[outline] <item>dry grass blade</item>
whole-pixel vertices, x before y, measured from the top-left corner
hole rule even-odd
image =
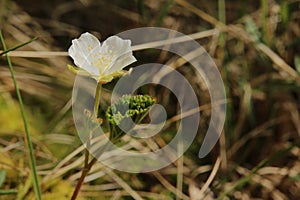
[[[165,126],[168,126],[173,123],[181,119],[192,115],[201,111],[202,111],[206,110],[211,109],[212,106],[217,106],[228,103],[231,101],[228,99],[225,100],[223,100],[217,101],[212,104],[210,103],[202,105],[197,108],[192,109],[183,113],[176,115],[169,119],[167,121]]]
[[[300,120],[300,116],[299,112],[297,108],[297,104],[293,102],[289,103],[284,103],[284,105],[283,105],[290,113],[292,122],[293,122],[296,129],[299,137],[300,137],[300,126],[299,122]]]
[[[282,71],[287,73],[287,74],[293,78],[298,82],[300,82],[300,79],[298,73],[290,66],[279,56],[267,46],[265,44],[261,43],[260,43],[256,45],[256,47],[271,59]]]
[[[48,175],[43,178],[42,182],[44,183],[51,179],[53,179],[61,175],[70,169],[71,168],[66,169],[65,167],[63,170],[63,166],[67,163],[70,162],[72,158],[73,158],[78,154],[82,152],[85,148],[84,145],[82,145],[76,149],[66,157],[58,163],[58,165],[52,170],[48,173]],[[79,158],[78,160],[80,160]]]
[[[216,19],[210,15],[209,15],[203,11],[197,8],[191,4],[184,0],[175,0],[175,2],[184,7],[195,13],[200,17],[206,21],[214,25],[218,28],[223,28],[224,26],[224,24],[220,22]]]
[[[130,194],[134,199],[139,200],[143,200],[143,198],[135,191],[122,179],[116,174],[111,170],[109,169],[104,168],[105,172],[114,180]]]
[[[152,173],[161,183],[164,187],[170,191],[175,194],[179,194],[182,199],[184,200],[188,200],[189,198],[189,197],[180,191],[166,180],[159,172],[152,172]]]
[[[177,191],[176,196],[176,198],[177,200],[182,199],[181,192],[182,194],[183,186],[183,174],[184,160],[184,156],[181,156],[177,161],[177,181],[176,185],[178,193]],[[181,141],[178,145],[179,153],[182,154],[183,154],[182,150],[183,146]]]
[[[220,157],[218,157],[213,168],[211,173],[207,180],[199,192],[199,199],[201,199],[205,197],[205,193],[208,189],[210,184],[211,184],[215,177],[220,166],[221,161]]]
[[[146,49],[153,48],[170,44],[174,44],[188,41],[189,40],[194,39],[194,40],[212,36],[218,33],[219,32],[215,29],[205,31],[196,33],[185,36],[170,39],[153,42],[137,45],[136,45],[132,47],[133,51],[137,51]],[[37,58],[43,58],[60,57],[64,57],[68,56],[68,53],[63,51],[13,51],[8,54],[12,57],[16,57]],[[1,55],[2,51],[0,51]]]
[[[33,58],[48,58],[59,57],[64,56],[62,57],[68,56],[68,53],[64,51],[31,51],[14,51],[9,53],[9,55],[12,57],[16,57]],[[1,54],[3,52],[1,51],[0,51]]]
[[[233,156],[242,146],[246,144],[246,142],[253,138],[257,136],[261,133],[265,131],[270,127],[281,123],[287,120],[287,116],[281,116],[281,117],[274,119],[270,120],[267,122],[257,127],[244,136],[239,140],[235,141],[237,142],[233,144],[233,145],[228,151],[228,156],[229,158]]]
[[[267,189],[270,194],[271,192],[271,196],[276,200],[288,200],[287,196],[283,194],[280,190],[277,190],[275,184],[274,180],[272,181],[257,174],[256,174],[252,176],[251,180],[261,185],[266,189]],[[240,167],[238,167],[237,170],[240,174],[245,176],[249,176],[250,172],[248,169]]]

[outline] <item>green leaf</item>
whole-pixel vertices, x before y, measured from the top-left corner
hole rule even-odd
[[[2,186],[5,180],[6,174],[6,170],[0,170],[0,188]]]

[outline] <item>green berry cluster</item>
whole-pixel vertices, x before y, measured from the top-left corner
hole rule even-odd
[[[123,95],[119,100],[107,109],[106,114],[107,119],[109,123],[110,129],[110,139],[114,139],[122,137],[125,133],[117,126],[121,124],[121,123],[126,124],[128,119],[131,118],[133,122],[138,123],[140,123],[144,117],[148,114],[148,112],[153,104],[155,103],[155,99],[148,95],[133,95],[135,96],[127,95]],[[130,126],[126,129],[130,130]]]
[[[136,119],[148,112],[151,106],[155,103],[155,99],[148,95],[137,95],[133,96],[129,95],[124,95],[113,105],[107,109],[106,116],[110,124],[119,125],[123,119],[130,117],[136,122]]]

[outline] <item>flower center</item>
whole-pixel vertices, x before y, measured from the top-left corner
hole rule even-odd
[[[100,74],[103,74],[106,69],[111,66],[114,61],[116,56],[112,50],[109,51],[111,52],[104,51],[98,52],[94,52],[96,53],[91,52],[91,57],[92,59],[91,64],[99,69]]]

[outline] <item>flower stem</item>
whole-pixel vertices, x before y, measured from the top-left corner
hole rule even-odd
[[[103,84],[99,83],[97,85],[95,97],[94,110],[94,115],[96,118],[97,120],[98,115],[98,111],[100,102],[100,98],[102,85]]]
[[[94,157],[90,163],[89,162],[89,158],[90,152],[89,154],[88,148],[90,144],[90,136],[87,142],[87,149],[85,149],[85,155],[84,166],[82,170],[81,176],[76,186],[72,196],[71,199],[71,200],[75,200],[76,199],[78,195],[85,178],[92,167],[95,163],[97,159],[95,158]],[[97,84],[95,95],[94,112],[94,116],[97,120],[98,115],[98,111],[100,102],[100,98],[102,85],[99,81]],[[91,134],[90,132],[89,134]]]
[[[34,190],[36,194],[36,198],[39,200],[41,200],[41,192],[38,180],[38,178],[36,166],[36,162],[35,160],[33,147],[29,131],[27,119],[25,113],[25,111],[21,94],[15,77],[14,72],[11,61],[8,55],[6,53],[6,57],[9,68],[13,82],[17,95],[21,112],[21,114],[24,126],[25,132],[25,140],[27,144],[29,150],[29,154],[31,167],[33,178],[33,182]],[[1,30],[0,31],[0,38],[3,48],[4,52],[8,51],[7,50],[6,46]]]

